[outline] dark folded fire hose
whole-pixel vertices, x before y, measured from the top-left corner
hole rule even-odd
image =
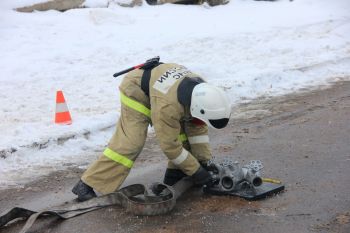
[[[156,186],[156,190],[162,190],[161,194],[158,196],[148,194],[146,187],[141,184],[136,184],[125,187],[115,192],[106,195],[100,196],[84,202],[78,203],[72,203],[60,206],[55,208],[42,210],[43,211],[38,212],[19,207],[15,207],[5,214],[0,217],[0,228],[9,222],[18,218],[27,218],[26,224],[19,233],[27,233],[31,227],[39,216],[47,215],[56,216],[63,219],[67,219],[98,209],[105,207],[116,205],[124,207],[127,212],[137,215],[147,215],[147,216],[164,214],[170,211],[174,208],[177,199],[186,191],[193,186],[193,182],[189,179],[183,179],[173,186],[169,186],[159,183],[153,184]]]

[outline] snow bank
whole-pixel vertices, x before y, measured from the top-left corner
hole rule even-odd
[[[106,8],[77,9],[64,12],[51,11],[26,14],[10,10],[20,1],[3,0],[0,4],[0,83],[0,119],[0,157],[0,185],[6,185],[67,166],[86,164],[102,151],[113,131],[120,109],[118,86],[121,80],[112,78],[112,73],[139,63],[158,54],[163,62],[175,62],[185,65],[211,82],[226,89],[234,104],[260,96],[274,96],[296,91],[301,88],[323,85],[340,78],[348,78],[350,74],[350,15],[350,3],[346,0],[331,1],[317,0],[265,2],[232,0],[228,5],[218,7],[173,5],[149,6],[144,3],[142,7],[124,8],[111,4]],[[73,118],[73,124],[69,126],[60,126],[53,124],[56,90],[63,90]],[[103,2],[90,0],[91,5]]]

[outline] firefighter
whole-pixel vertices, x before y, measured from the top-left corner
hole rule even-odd
[[[231,112],[229,99],[223,90],[207,83],[202,78],[183,66],[173,63],[157,63],[149,67],[142,69],[136,69],[128,73],[124,78],[120,86],[121,113],[116,130],[103,154],[94,162],[90,166],[83,174],[80,181],[73,187],[72,192],[78,196],[78,200],[84,201],[96,196],[94,190],[104,194],[116,191],[127,177],[134,162],[142,150],[147,136],[148,126],[153,125],[160,147],[169,160],[163,183],[173,185],[185,176],[191,176],[196,185],[211,185],[214,181],[207,169],[207,163],[212,157],[209,143],[208,126],[218,129],[225,127],[228,123]]]

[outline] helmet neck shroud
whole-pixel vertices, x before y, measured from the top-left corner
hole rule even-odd
[[[190,108],[191,104],[192,93],[195,86],[199,84],[204,82],[204,80],[198,77],[191,78],[187,77],[185,77],[181,82],[179,85],[177,92],[178,99],[179,103],[186,107]]]

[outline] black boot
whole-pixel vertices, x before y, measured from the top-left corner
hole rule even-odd
[[[183,178],[187,176],[187,175],[180,170],[178,169],[166,169],[166,170],[163,182],[165,184],[171,186],[178,182],[179,181]]]
[[[72,192],[79,197],[78,198],[78,199],[80,202],[89,200],[90,199],[96,197],[96,195],[92,188],[86,184],[81,180],[73,187]]]

